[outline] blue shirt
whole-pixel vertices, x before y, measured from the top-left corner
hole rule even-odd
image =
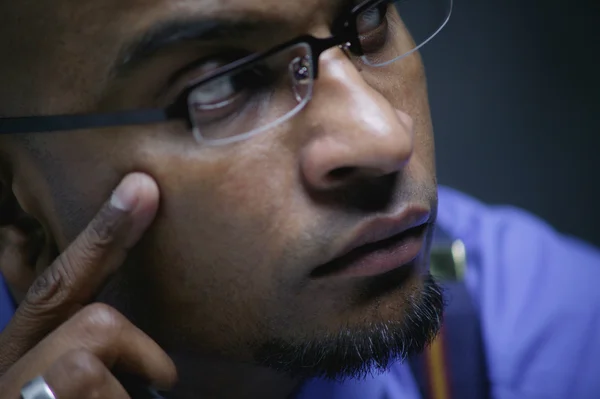
[[[466,285],[476,305],[481,321],[492,397],[497,399],[600,399],[600,251],[572,238],[559,234],[545,223],[525,212],[511,207],[493,207],[485,205],[451,189],[440,187],[440,200],[438,224],[453,237],[463,241],[467,251],[467,263]],[[408,365],[398,363],[386,374],[375,375],[366,380],[331,383],[318,380],[312,381],[306,386],[301,399],[417,399],[421,397],[415,380]],[[0,277],[0,331],[15,310]]]

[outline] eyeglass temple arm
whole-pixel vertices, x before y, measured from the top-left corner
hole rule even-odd
[[[52,132],[123,126],[140,125],[165,122],[176,118],[168,110],[158,109],[147,109],[143,110],[139,110],[102,114],[68,115],[46,116],[16,117],[0,118],[0,134],[48,133]]]

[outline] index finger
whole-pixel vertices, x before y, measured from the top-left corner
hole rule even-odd
[[[149,176],[139,173],[134,173],[125,177],[114,192],[110,200],[105,203],[95,217],[86,228],[75,240],[36,280],[5,331],[0,336],[0,347],[3,352],[0,356],[0,375],[4,365],[9,365],[30,349],[48,333],[66,320],[74,310],[90,302],[104,284],[110,275],[114,273],[125,259],[128,252],[141,237],[156,215],[160,193],[156,184]]]

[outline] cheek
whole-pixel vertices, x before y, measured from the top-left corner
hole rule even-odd
[[[255,330],[270,302],[283,300],[278,293],[278,268],[283,267],[278,261],[288,244],[303,228],[290,219],[297,178],[292,158],[269,146],[249,141],[230,148],[202,149],[182,153],[162,148],[159,154],[148,153],[140,158],[154,161],[140,166],[155,177],[161,190],[161,210],[153,227],[142,243],[141,260],[145,282],[136,282],[152,287],[152,298],[142,295],[147,300],[154,302],[153,309],[162,309],[163,325],[184,326],[192,320],[210,320],[210,324],[194,327],[194,333],[202,336],[204,342],[210,338],[214,347],[222,347],[226,342],[213,342],[219,339],[229,339],[237,334],[220,334],[218,328],[242,328],[247,331]],[[133,275],[138,276],[143,272],[138,269]],[[242,145],[253,148],[246,151]],[[168,312],[175,308],[183,311]],[[184,315],[186,320],[175,319]]]
[[[184,231],[188,240],[204,247],[215,256],[235,256],[235,251],[230,250],[232,246],[246,248],[265,242],[275,228],[280,214],[285,211],[286,195],[293,192],[292,188],[297,179],[290,172],[295,169],[288,165],[289,160],[277,158],[277,151],[263,151],[254,147],[252,155],[245,156],[244,152],[227,149],[217,150],[221,154],[205,156],[205,151],[198,151],[188,157],[174,156],[167,159],[163,156],[159,163],[162,167],[155,167],[151,173],[158,181],[162,195],[162,207],[158,222],[173,236],[182,236]],[[217,251],[226,247],[229,251]]]

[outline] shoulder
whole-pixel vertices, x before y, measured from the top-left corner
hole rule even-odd
[[[600,370],[600,341],[596,338],[600,327],[600,291],[597,283],[600,279],[600,251],[578,240],[558,233],[547,224],[529,213],[512,207],[494,207],[483,204],[461,193],[442,187],[440,191],[439,225],[454,237],[463,240],[467,253],[467,284],[480,313],[492,385],[500,398],[518,397],[527,398],[531,397],[560,398],[567,397],[590,398],[600,390],[600,381],[596,378]]]

